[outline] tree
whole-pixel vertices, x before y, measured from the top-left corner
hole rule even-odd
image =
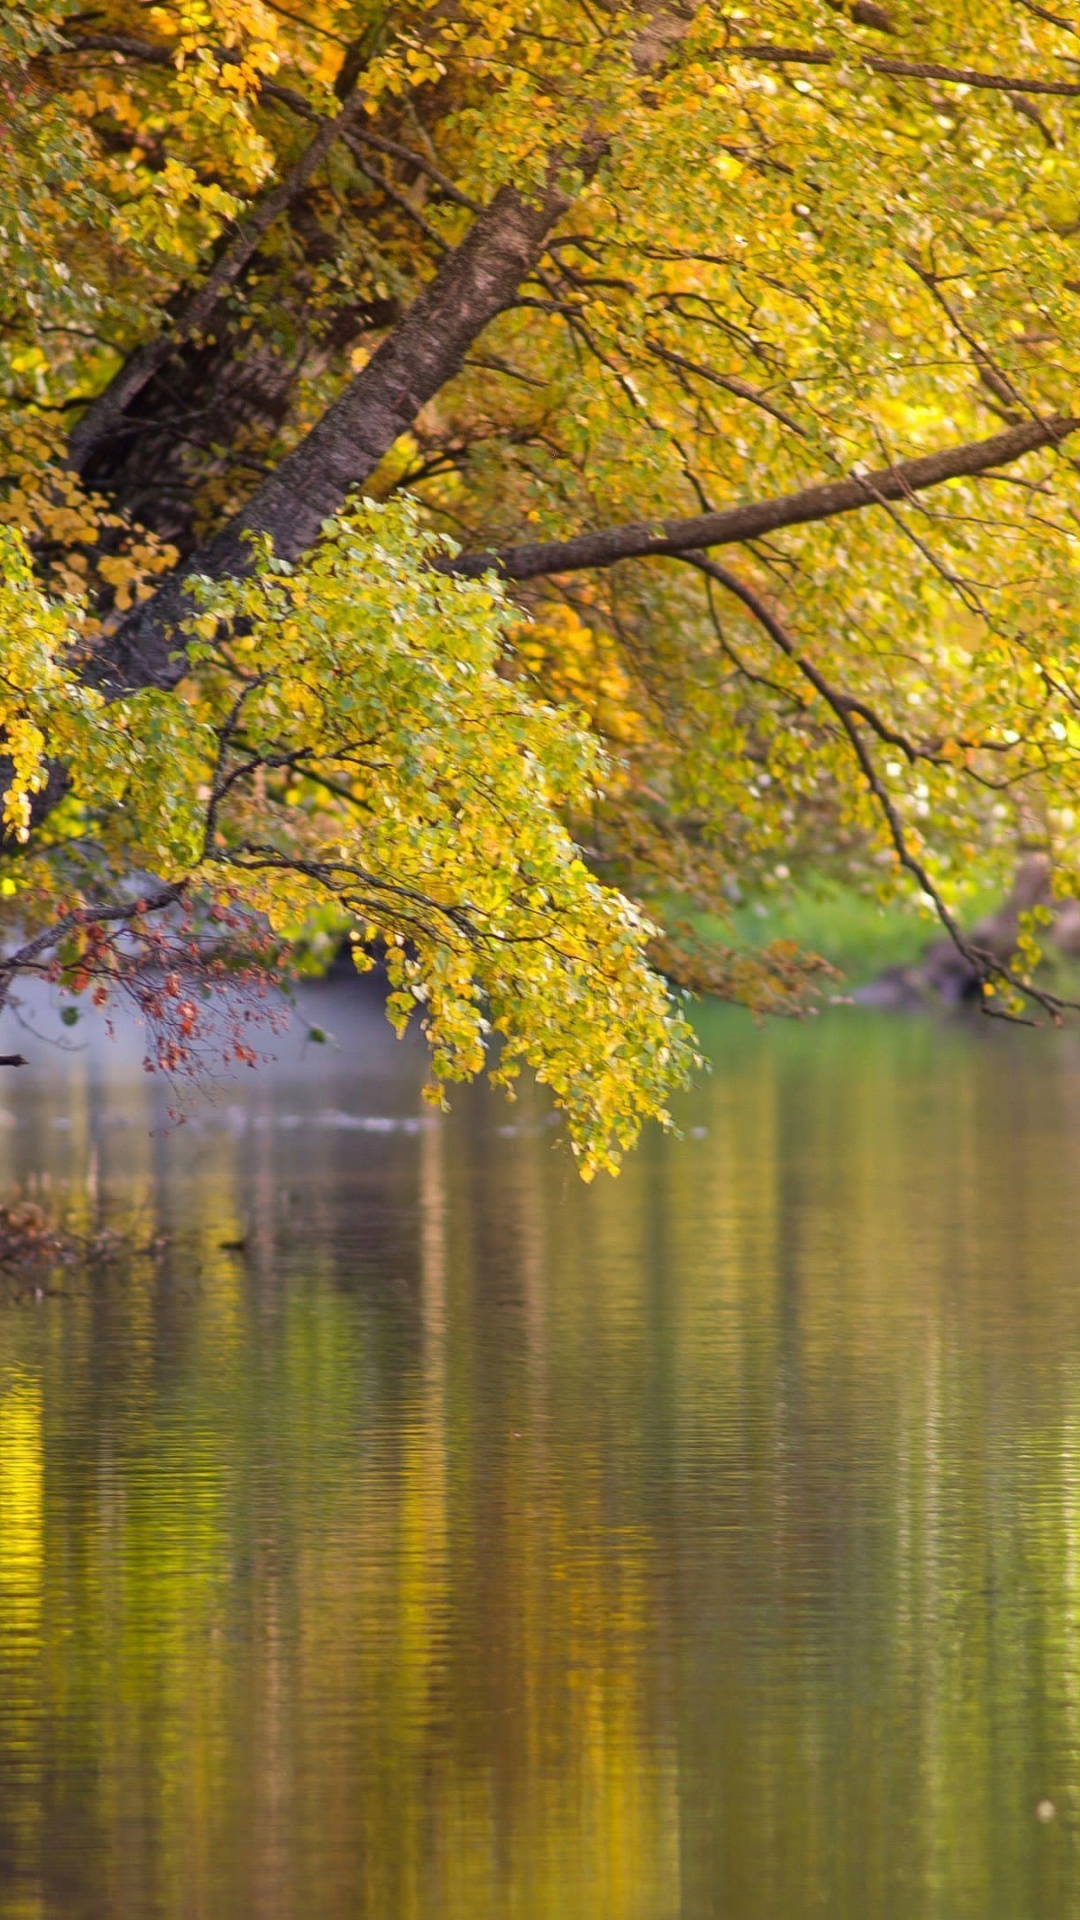
[[[1080,26],[1032,0],[938,7],[770,0],[747,15],[709,5],[594,7],[578,0],[372,5],[362,0],[106,0],[91,12],[54,0],[4,12],[0,361],[5,388],[5,672],[7,984],[32,967],[99,991],[134,981],[165,1028],[164,1061],[180,1061],[198,1021],[174,945],[213,972],[254,912],[272,940],[314,955],[346,930],[362,963],[387,955],[395,1018],[422,1005],[437,1082],[479,1070],[494,1027],[504,1080],[525,1060],[554,1086],[585,1170],[611,1164],[693,1061],[690,1032],[660,973],[767,1005],[791,1005],[814,979],[814,961],[778,947],[755,960],[660,929],[673,898],[712,910],[811,861],[887,885],[913,880],[968,956],[988,1007],[1058,1006],[1033,980],[1031,931],[1012,967],[967,945],[959,921],[972,874],[1010,862],[1018,833],[1048,848],[1063,886],[1077,882],[1076,481]]]

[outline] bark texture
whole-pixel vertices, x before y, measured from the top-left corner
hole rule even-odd
[[[81,466],[82,479],[132,520],[151,529],[187,557],[198,542],[200,520],[207,518],[207,489],[235,490],[237,480],[260,472],[265,453],[287,419],[299,378],[347,349],[367,330],[386,328],[398,317],[397,303],[389,299],[343,304],[330,313],[305,301],[309,276],[301,269],[294,276],[288,304],[292,307],[293,333],[289,341],[268,339],[239,325],[224,303],[215,312],[212,337],[179,344],[96,440]]]
[[[187,586],[193,576],[242,577],[252,567],[250,533],[267,534],[278,556],[293,561],[314,544],[324,522],[340,510],[351,488],[363,483],[421,410],[458,371],[472,342],[513,299],[521,282],[538,261],[550,231],[569,202],[553,188],[536,204],[508,186],[501,189],[372,358],[296,448],[258,488],[243,510],[218,534],[172,573],[155,595],[124,620],[94,662],[93,679],[110,692],[174,684],[181,674],[179,625],[194,610]]]
[[[632,558],[681,555],[694,550],[751,541],[787,527],[818,522],[883,502],[902,502],[911,495],[955,478],[971,477],[1005,466],[1040,448],[1057,445],[1080,427],[1080,417],[1058,416],[1030,421],[988,438],[922,456],[886,468],[814,486],[788,495],[683,519],[618,525],[579,535],[569,540],[518,545],[487,552],[461,554],[445,564],[447,571],[475,578],[492,569],[510,581],[604,567]]]

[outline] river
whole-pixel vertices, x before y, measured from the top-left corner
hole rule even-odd
[[[424,1108],[420,1049],[396,1044],[361,993],[324,988],[309,1002],[338,1045],[281,1044],[279,1059],[168,1124],[168,1098],[125,1041],[61,1055],[22,1039],[35,1064],[0,1085],[0,1184],[164,1246],[0,1305],[0,1913],[4,1920],[840,1920],[1063,1920],[1080,1909],[1080,1041],[846,1010],[761,1031],[733,1012],[703,1018],[713,1072],[680,1104],[681,1139],[649,1138],[619,1180],[580,1186],[538,1099],[462,1090],[447,1117]]]

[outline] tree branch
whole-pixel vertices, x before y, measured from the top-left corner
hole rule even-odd
[[[118,54],[122,60],[133,60],[140,64],[176,69],[178,46],[143,41],[131,36],[102,33],[68,33],[66,41],[54,50],[58,56],[97,51]],[[287,107],[308,120],[321,121],[323,116],[303,95],[292,89],[260,76],[257,96]],[[234,49],[218,46],[213,51],[213,58],[221,65],[236,66],[242,64],[242,55]],[[53,49],[41,48],[33,55],[36,60],[50,57]]]
[[[69,438],[68,462],[77,473],[84,473],[97,451],[116,428],[132,402],[167,361],[177,346],[205,328],[223,294],[234,285],[254,254],[262,237],[300,194],[337,140],[347,135],[363,109],[363,97],[356,92],[335,119],[325,121],[293,167],[276,186],[258,199],[241,220],[236,237],[174,320],[149,341],[134,351],[108,386],[85,410]]]
[[[1080,97],[1080,83],[987,73],[975,69],[950,67],[927,61],[907,61],[873,55],[860,51],[852,51],[851,61],[886,76],[964,85],[970,88],[1021,94],[1039,94],[1071,98]],[[761,63],[809,65],[827,67],[842,64],[842,58],[822,48],[789,48],[765,44],[735,45],[727,49],[729,55]]]
[[[126,617],[89,666],[92,679],[110,693],[175,684],[183,672],[180,625],[198,610],[189,588],[193,577],[244,577],[254,563],[252,536],[270,536],[276,556],[292,561],[314,544],[324,523],[341,508],[351,488],[363,483],[424,407],[459,370],[470,346],[492,320],[512,302],[522,279],[536,266],[551,229],[569,204],[568,196],[553,184],[537,204],[507,185],[501,189],[368,362],[294,450],[261,485],[242,511],[215,537],[169,576],[155,594]]]
[[[796,493],[689,518],[607,527],[566,540],[520,545],[487,552],[465,553],[439,563],[448,573],[477,578],[490,570],[509,580],[523,580],[591,568],[603,568],[631,558],[680,555],[695,549],[748,542],[791,526],[815,523],[886,501],[904,501],[916,493],[957,478],[974,477],[1012,463],[1041,447],[1056,446],[1080,427],[1080,417],[1055,416],[1045,420],[1028,421],[981,441],[970,442],[904,461],[890,467],[809,487]]]
[[[970,968],[983,1011],[998,1017],[1017,1019],[1017,1013],[1001,1012],[988,1003],[988,993],[997,982],[1009,993],[1021,995],[1058,1021],[1065,1010],[1075,1010],[1075,1004],[1019,979],[988,950],[972,943],[964,934],[921,859],[912,851],[896,804],[881,779],[868,746],[856,722],[861,717],[886,739],[894,738],[861,702],[844,694],[810,661],[763,599],[743,581],[701,554],[685,553],[679,556],[739,600],[788,660],[819,694],[839,723],[886,826],[897,860],[924,892],[961,957]]]

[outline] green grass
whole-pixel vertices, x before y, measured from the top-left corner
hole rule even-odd
[[[728,947],[763,947],[776,940],[790,940],[802,950],[818,954],[840,972],[845,986],[858,987],[888,969],[916,964],[930,946],[947,936],[937,917],[912,895],[902,895],[884,904],[868,894],[826,877],[810,877],[769,898],[743,904],[725,917],[697,912],[675,897],[654,904],[659,920],[686,918],[706,938]],[[1000,906],[1008,889],[999,876],[973,876],[958,919],[967,928]]]
[[[805,949],[818,953],[839,970],[850,985],[859,985],[890,967],[912,964],[941,933],[939,923],[915,904],[897,901],[884,905],[859,892],[822,881],[791,892],[773,902],[750,904],[734,911],[726,935],[717,921],[717,935],[735,943],[758,947],[776,939],[790,940]]]

